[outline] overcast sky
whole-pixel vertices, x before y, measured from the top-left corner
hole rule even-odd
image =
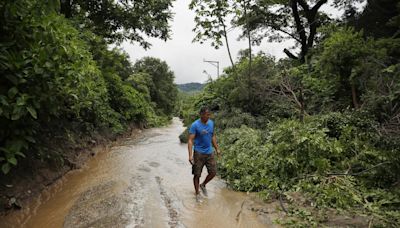
[[[129,53],[132,63],[145,56],[150,56],[159,58],[167,62],[167,63],[175,74],[175,83],[179,84],[191,82],[205,82],[210,75],[214,80],[217,76],[217,68],[208,63],[203,62],[203,59],[208,60],[219,61],[221,75],[223,68],[230,65],[229,59],[225,45],[216,50],[207,43],[202,44],[198,43],[191,43],[194,36],[193,29],[195,25],[194,20],[194,12],[187,8],[191,0],[175,0],[172,11],[175,13],[171,26],[172,34],[171,39],[165,42],[157,39],[149,38],[152,46],[149,50],[145,50],[135,43],[133,44],[126,42],[122,44],[122,48]],[[284,57],[283,49],[294,45],[291,40],[280,43],[272,43],[264,42],[259,46],[253,47],[254,53],[261,51],[279,58]],[[234,60],[237,58],[237,54],[239,50],[248,48],[246,41],[236,41],[240,31],[233,29],[228,35],[231,50]],[[324,11],[334,15],[340,14],[332,8],[325,6]]]

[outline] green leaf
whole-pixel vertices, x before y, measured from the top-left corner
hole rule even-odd
[[[42,68],[36,65],[35,64],[34,69],[35,73],[38,74],[43,74],[43,72],[44,72]]]
[[[23,153],[19,152],[16,152],[15,154],[20,156],[24,158],[26,157]]]
[[[9,163],[14,165],[15,167],[17,164],[17,159],[14,157],[12,157],[9,159],[8,160]]]
[[[51,63],[47,61],[45,64],[46,67],[48,68],[52,68],[52,63]]]
[[[9,163],[5,163],[7,164],[3,164],[2,167],[2,171],[5,175],[6,174],[10,171],[11,168]]]
[[[24,138],[28,141],[32,143],[36,143],[35,139],[33,137],[29,136],[25,136]]]
[[[37,113],[35,109],[33,107],[29,106],[30,107],[26,107],[28,112],[29,112],[34,119],[37,119]]]
[[[396,65],[392,65],[382,70],[382,72],[393,73],[395,71],[396,67]]]
[[[8,95],[10,98],[14,98],[17,93],[18,93],[18,89],[16,87],[12,87],[10,90],[9,88]]]
[[[21,107],[15,106],[14,107],[13,112],[11,118],[11,120],[17,120],[21,117],[23,113],[22,112]]]
[[[79,100],[78,96],[74,94],[71,94],[71,96],[75,98],[77,100]]]
[[[25,99],[22,97],[18,97],[17,100],[17,105],[20,106],[24,106],[25,104]]]
[[[0,95],[0,103],[4,105],[4,106],[8,106],[9,105],[7,101],[5,96]]]

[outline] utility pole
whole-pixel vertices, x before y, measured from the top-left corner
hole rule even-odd
[[[212,65],[217,68],[217,78],[219,78],[219,61],[212,61],[203,59],[203,62],[206,62],[211,64]]]

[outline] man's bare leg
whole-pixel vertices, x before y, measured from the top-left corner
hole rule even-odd
[[[193,180],[195,191],[197,196],[198,193],[199,195],[199,190],[200,176],[196,175],[194,175]]]
[[[201,185],[205,187],[207,183],[213,179],[216,175],[215,173],[209,173],[206,178]]]

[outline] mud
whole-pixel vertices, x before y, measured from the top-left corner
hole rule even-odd
[[[99,153],[79,170],[72,171],[45,190],[41,195],[22,210],[11,214],[0,221],[0,227],[276,227],[273,221],[278,215],[275,205],[266,205],[259,201],[255,195],[232,191],[228,189],[223,181],[217,178],[208,183],[208,197],[204,197],[203,203],[196,203],[192,182],[191,167],[187,161],[187,145],[180,143],[178,137],[184,128],[178,119],[174,119],[170,126],[162,128],[156,128],[143,131],[139,138],[129,138],[112,147],[109,151]],[[204,169],[202,179],[207,173]]]

